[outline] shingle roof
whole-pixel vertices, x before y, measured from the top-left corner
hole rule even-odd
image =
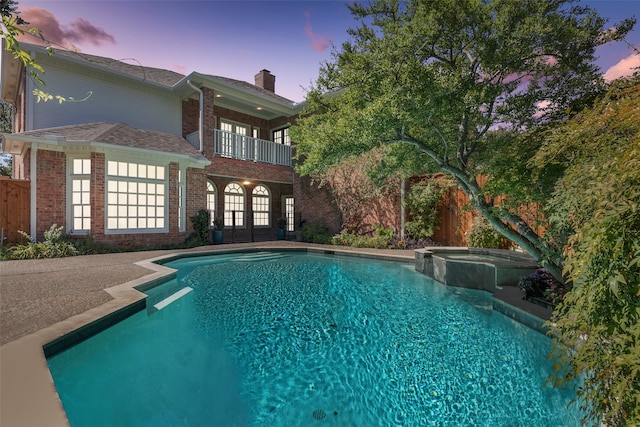
[[[290,105],[294,102],[293,101],[263,88],[247,82],[233,79],[225,77],[213,75],[202,75],[212,80],[217,80],[239,88],[246,89],[256,92],[264,96],[271,98],[276,101],[282,103]]]
[[[49,128],[23,132],[17,135],[23,138],[34,138],[44,140],[63,141],[67,142],[104,143],[123,147],[143,149],[195,157],[205,158],[185,139],[179,136],[159,132],[137,129],[123,123],[112,124],[101,122]]]
[[[154,83],[169,87],[173,87],[187,76],[173,71],[157,68],[144,66],[137,62],[136,58],[127,58],[115,59],[79,52],[61,49],[54,49],[54,56],[66,57],[72,60],[86,63],[98,67],[124,74]],[[239,88],[256,94],[264,98],[265,97],[284,105],[290,106],[295,103],[291,100],[264,89],[251,83],[225,77],[207,74],[197,73],[208,79]],[[21,43],[21,49],[28,50],[33,48],[44,50],[44,47],[37,45],[25,43]]]
[[[171,87],[186,76],[173,71],[163,69],[144,66],[136,62],[135,58],[129,58],[115,59],[78,52],[56,49],[54,54],[82,61],[105,68],[155,83]],[[132,63],[122,62],[126,60]]]

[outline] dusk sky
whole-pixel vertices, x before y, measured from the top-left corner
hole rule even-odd
[[[213,0],[185,1],[151,0],[147,1],[51,0],[43,1],[17,0],[21,17],[44,32],[45,37],[56,44],[75,48],[81,52],[118,59],[130,63],[173,70],[185,74],[195,71],[202,73],[224,76],[253,83],[255,74],[262,69],[269,69],[276,77],[276,93],[297,102],[304,100],[305,92],[317,78],[320,64],[329,59],[332,45],[339,46],[348,38],[346,30],[357,25],[343,1],[219,1]],[[631,74],[630,68],[640,66],[640,57],[626,43],[614,43],[598,50],[599,64],[608,79]],[[640,0],[598,0],[581,2],[598,10],[603,17],[608,18],[608,26],[630,16],[640,17]],[[640,26],[638,23],[626,41],[640,49]]]

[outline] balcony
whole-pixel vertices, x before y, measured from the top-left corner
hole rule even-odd
[[[229,158],[283,166],[292,166],[291,155],[291,146],[220,130],[215,130],[214,139],[214,155]]]

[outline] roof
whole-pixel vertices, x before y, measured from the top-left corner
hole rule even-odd
[[[173,71],[157,68],[144,66],[137,62],[136,58],[127,58],[115,59],[78,52],[59,49],[55,49],[55,55],[67,57],[111,70],[144,80],[170,87],[173,86],[185,77],[184,75]],[[124,62],[125,60],[130,62]]]
[[[51,61],[64,61],[82,67],[87,67],[141,81],[168,90],[181,97],[189,97],[195,94],[191,81],[200,86],[208,86],[224,97],[216,101],[219,105],[265,119],[270,120],[280,116],[293,116],[300,110],[304,103],[296,103],[275,93],[251,83],[220,76],[192,72],[187,76],[173,71],[141,65],[133,58],[116,59],[61,49],[54,49],[54,54],[50,59],[46,48],[37,45],[21,42],[20,46],[22,50],[35,53],[42,57],[42,62]],[[14,103],[20,74],[9,67],[3,65],[2,86],[2,97],[5,102]],[[11,63],[17,71],[23,65],[11,55],[3,51],[3,62]]]
[[[201,75],[207,78],[212,81],[218,81],[242,89],[256,92],[264,97],[270,98],[274,101],[282,103],[291,106],[293,103],[293,101],[263,88],[247,82],[220,76],[210,75]]]
[[[83,53],[75,51],[60,49],[54,49],[54,56],[65,57],[77,62],[82,62],[97,67],[103,68],[133,77],[141,80],[155,83],[169,87],[174,87],[183,81],[187,76],[173,71],[157,68],[144,66],[137,62],[136,58],[126,58],[116,59]],[[206,74],[196,73],[200,76],[212,82],[218,82],[228,86],[232,86],[242,90],[252,92],[256,95],[286,105],[290,107],[294,102],[291,100],[264,89],[251,83],[220,76]],[[44,47],[21,42],[21,49],[26,50],[34,49],[45,51]]]
[[[112,124],[100,122],[74,125],[42,129],[7,135],[4,137],[9,141],[35,141],[57,145],[73,145],[84,144],[88,145],[103,144],[139,150],[146,150],[190,157],[199,162],[210,162],[185,139],[179,136],[153,131],[137,129],[123,123]]]

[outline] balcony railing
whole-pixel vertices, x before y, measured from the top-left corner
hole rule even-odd
[[[286,166],[291,166],[291,146],[251,137],[220,130],[215,130],[214,141],[214,154],[218,156],[249,161]]]

